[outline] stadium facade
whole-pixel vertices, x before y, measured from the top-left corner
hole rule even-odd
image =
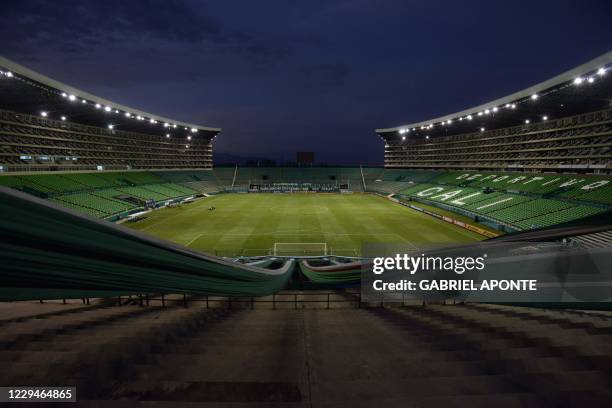
[[[53,80],[6,59],[0,59],[0,148],[1,184],[95,217],[113,221],[132,216],[144,210],[221,192],[368,192],[392,196],[398,201],[412,205],[416,202],[434,206],[464,216],[501,232],[511,232],[542,228],[599,216],[612,209],[612,179],[610,175],[612,152],[612,51],[551,79],[497,100],[445,116],[392,128],[376,130],[385,144],[384,168],[338,168],[212,168],[212,144],[220,129],[186,123],[147,113],[106,100]]]
[[[0,169],[5,172],[110,170],[189,168],[211,169],[212,165],[212,150],[213,140],[222,129],[201,126],[167,118],[122,105],[91,94],[42,75],[5,58],[0,57]]]
[[[385,167],[373,168],[212,168],[212,142],[220,130],[171,120],[116,104],[54,81],[0,58],[0,166],[0,301],[10,301],[0,322],[1,385],[13,387],[70,387],[81,407],[151,404],[167,406],[415,406],[430,407],[449,406],[611,406],[610,331],[609,251],[612,244],[612,178],[609,174],[611,53],[554,79],[506,98],[456,114],[378,132],[386,144]],[[400,240],[413,252],[421,237],[438,244],[445,236],[455,250],[463,244],[485,254],[510,248],[490,268],[505,278],[535,266],[556,279],[541,288],[558,290],[553,302],[509,304],[467,302],[460,292],[439,291],[433,295],[382,293],[364,297],[358,286],[370,266],[368,257],[338,255],[333,249],[341,245]],[[204,241],[245,250],[249,242],[265,252],[225,256],[195,243]],[[113,223],[126,220],[143,229]],[[179,239],[167,240],[171,229]]]
[[[555,77],[510,95],[461,111],[430,119],[395,127],[375,130],[385,143],[385,168],[434,169],[460,169],[502,171],[523,171],[609,173],[612,156],[610,132],[612,81],[612,51]]]
[[[377,194],[479,235],[481,240],[502,234],[580,224],[593,226],[612,210],[612,181],[610,161],[612,154],[612,51],[569,71],[512,95],[453,114],[392,128],[376,130],[385,144],[384,167],[309,167],[293,168],[271,167],[212,167],[212,144],[220,129],[187,123],[140,111],[93,95],[41,75],[4,58],[0,58],[0,167],[0,185],[41,199],[53,206],[112,222],[147,218],[147,212],[185,202],[190,203],[221,193],[276,193],[301,192]],[[316,241],[325,253],[296,252],[304,256],[340,255],[326,248],[341,248],[356,256],[362,244],[352,239],[332,242],[322,234]],[[246,240],[236,239],[237,247],[223,247],[229,257],[274,255],[278,241],[266,242],[267,248],[240,247]],[[312,239],[298,231],[292,240]],[[218,254],[216,248],[198,247],[206,252]],[[197,237],[186,240],[188,247]],[[311,242],[302,242],[308,249]]]

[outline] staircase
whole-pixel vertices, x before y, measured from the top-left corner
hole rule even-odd
[[[129,305],[106,307],[81,307],[66,313],[56,313],[0,322],[0,360],[5,368],[0,372],[1,385],[77,385],[77,399],[86,406],[113,406],[117,404],[154,404],[165,407],[200,406],[366,407],[373,406],[407,407],[471,406],[478,407],[609,406],[612,396],[612,315],[605,312],[597,314],[479,304],[326,309],[275,309],[241,307],[210,309],[195,304],[185,309],[180,297],[168,298],[165,307]]]

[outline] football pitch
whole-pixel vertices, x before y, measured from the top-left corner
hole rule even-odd
[[[321,193],[263,194],[222,194],[205,198],[178,208],[166,208],[150,212],[144,220],[124,224],[134,229],[205,252],[227,257],[269,255],[275,243],[326,243],[328,252],[345,256],[358,256],[361,252],[362,243],[420,244],[459,243],[483,240],[482,236],[395,203],[382,197],[366,194],[331,194]]]

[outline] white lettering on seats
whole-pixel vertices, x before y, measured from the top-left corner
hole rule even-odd
[[[458,198],[450,202],[452,204],[461,206],[467,204],[463,201],[469,198],[477,196],[481,194],[481,192],[476,192],[460,198]]]
[[[491,181],[494,182],[498,182],[506,179],[510,177],[506,175],[507,176],[501,176]]]
[[[545,186],[553,183],[562,179],[558,178],[554,178],[556,179],[553,179],[547,182],[542,184],[542,186]]]
[[[541,177],[532,177],[532,178],[524,183],[523,182],[524,186],[526,184],[532,183],[530,182],[542,180],[545,178]]]
[[[518,176],[520,177],[517,177],[508,181],[508,184],[514,184],[527,178],[528,177],[522,176]]]
[[[572,179],[570,180],[565,182],[560,185],[561,189],[563,187],[567,187],[584,181],[583,179]]]
[[[418,193],[417,192],[417,196],[424,197],[434,194],[441,191],[445,191],[443,187],[432,187],[427,189],[426,189]]]
[[[440,199],[441,201],[445,201],[457,195],[462,193],[463,190],[457,190],[449,192],[448,192],[431,197],[433,199]]]
[[[484,205],[477,208],[475,209],[478,210],[484,209],[486,208],[509,201],[513,199],[513,197],[509,197],[489,204]]]
[[[581,187],[581,190],[590,190],[598,188],[609,183],[609,181],[607,180],[599,180],[601,181],[594,182]]]

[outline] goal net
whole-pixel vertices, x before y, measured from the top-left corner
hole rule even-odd
[[[328,256],[327,243],[292,243],[278,242],[273,244],[272,253],[275,256]]]

